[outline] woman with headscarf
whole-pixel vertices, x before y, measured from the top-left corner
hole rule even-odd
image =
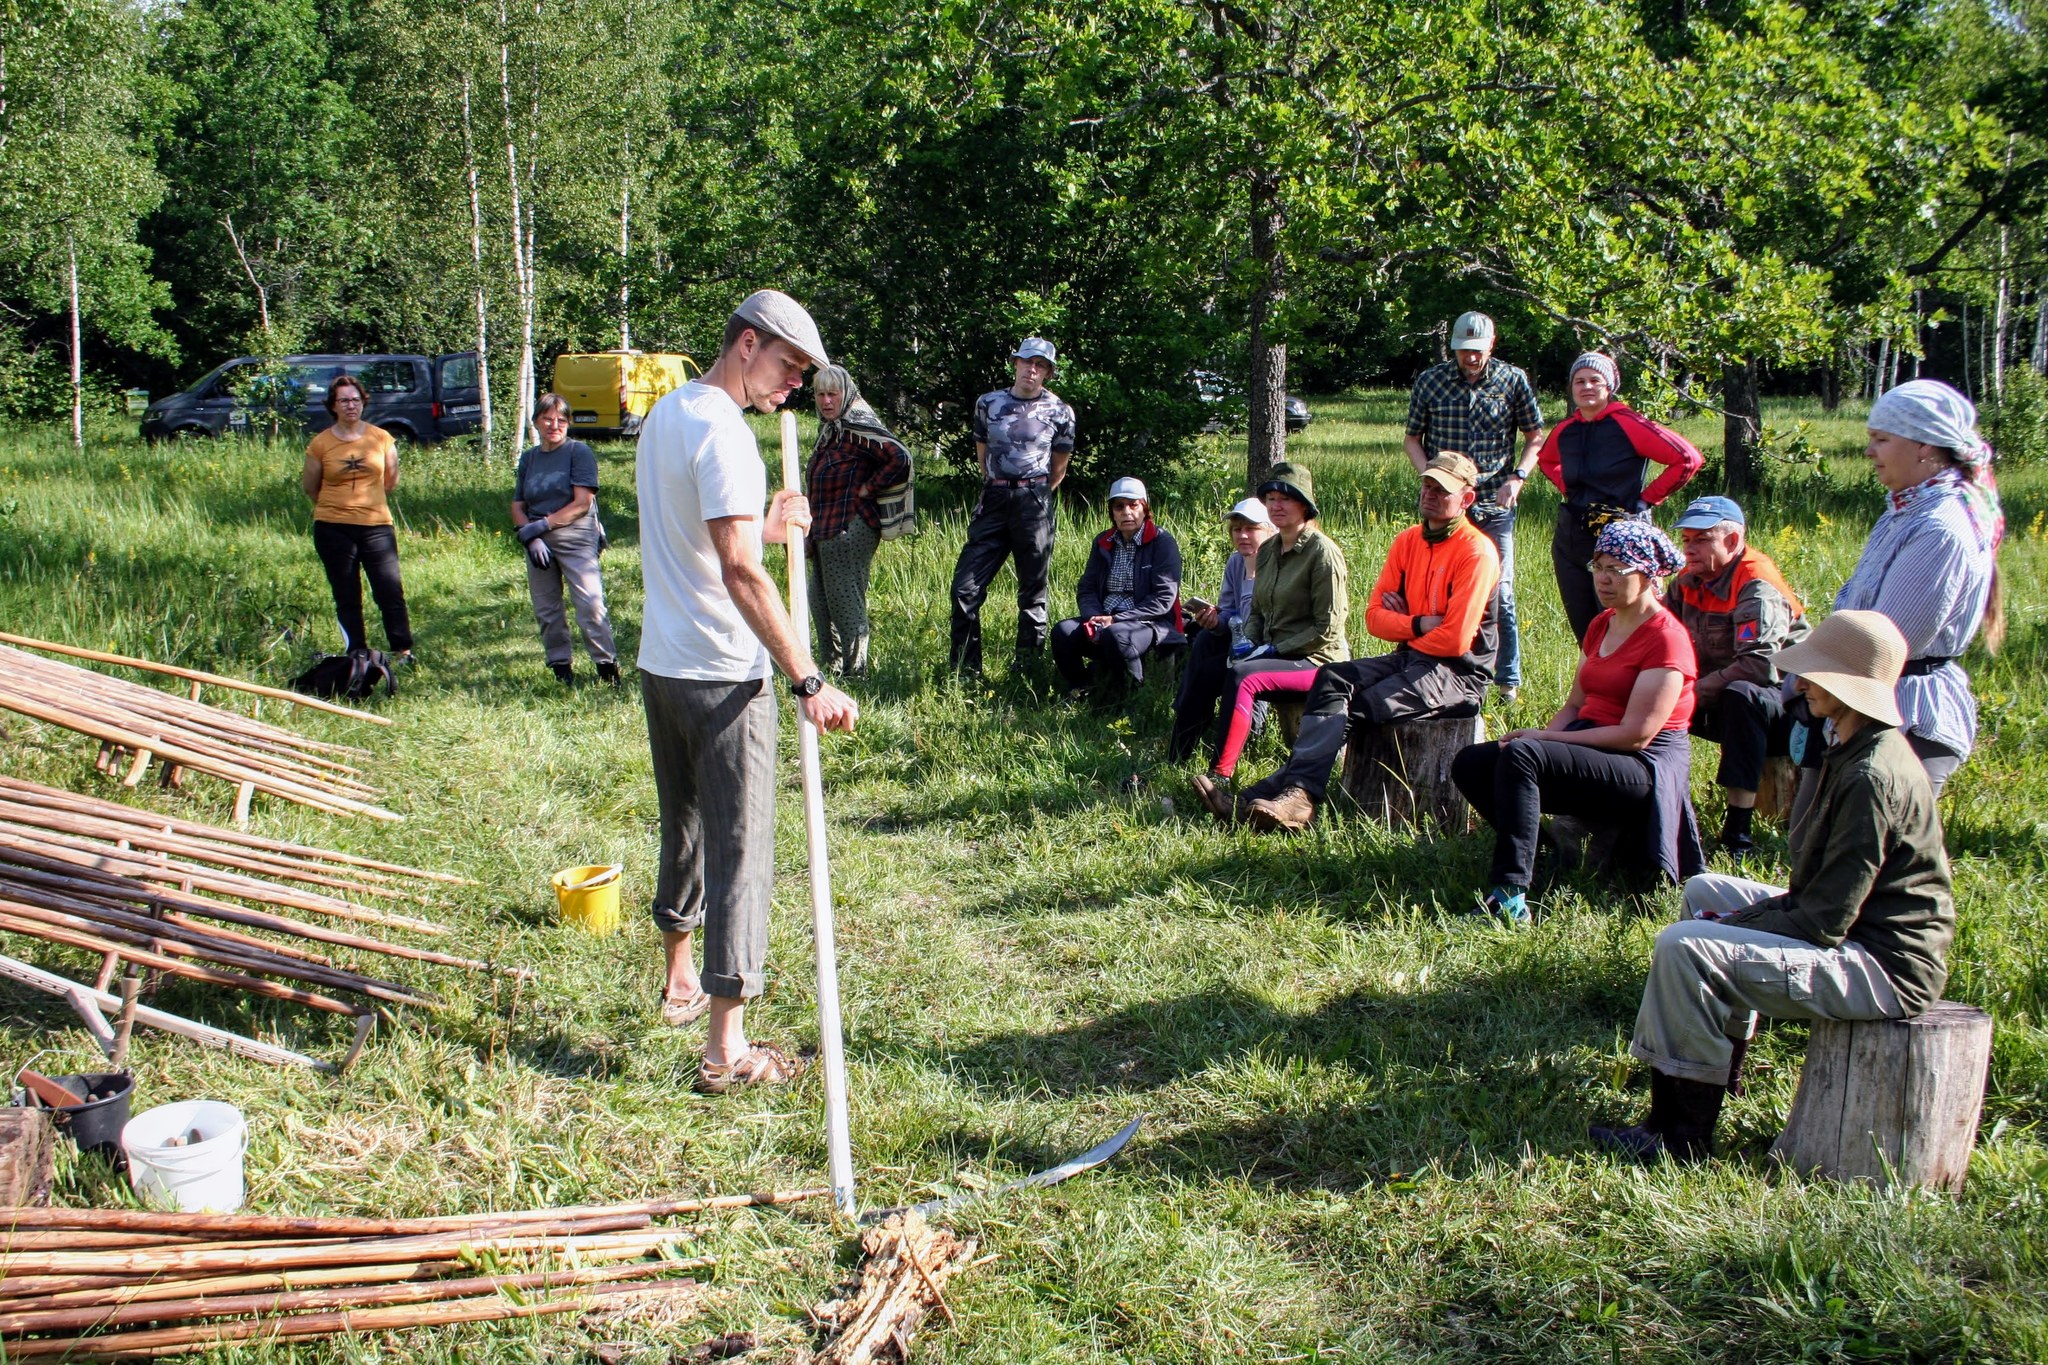
[[[1526,895],[1533,880],[1542,813],[1573,815],[1596,825],[1614,825],[1618,814],[1639,822],[1642,860],[1675,882],[1703,870],[1703,858],[1689,800],[1691,722],[1698,668],[1691,639],[1679,619],[1666,608],[1656,587],[1683,565],[1683,556],[1660,531],[1645,522],[1625,518],[1605,525],[1596,542],[1590,573],[1604,611],[1594,618],[1583,640],[1581,662],[1567,701],[1545,727],[1510,730],[1498,741],[1467,746],[1453,761],[1452,777],[1477,812],[1497,831],[1488,889],[1473,913],[1489,914],[1514,927],[1529,923]]]
[[[1868,455],[1889,496],[1857,565],[1835,599],[1835,609],[1877,610],[1892,619],[1908,641],[1909,657],[1896,689],[1906,737],[1922,761],[1936,796],[1973,748],[1978,717],[1968,675],[1956,660],[1981,630],[1988,650],[2001,644],[2005,622],[1994,557],[2006,528],[1992,471],[1993,451],[1975,431],[1976,409],[1966,397],[1941,381],[1922,379],[1899,385],[1878,398],[1868,417]]]
[[[1582,639],[1601,606],[1589,568],[1598,534],[1609,522],[1631,518],[1647,520],[1647,512],[1688,482],[1704,464],[1702,454],[1681,435],[1638,414],[1616,396],[1622,384],[1617,363],[1604,353],[1586,352],[1573,361],[1568,381],[1575,410],[1551,429],[1539,454],[1539,466],[1563,497],[1553,542],[1552,557],[1560,594],[1575,639]],[[1650,462],[1664,466],[1663,472],[1645,488],[1644,479]]]
[[[809,562],[811,604],[817,626],[820,668],[852,677],[865,676],[870,636],[867,599],[873,555],[880,542],[881,516],[877,494],[910,480],[911,466],[907,448],[883,424],[843,366],[827,365],[818,370],[812,383],[822,425],[807,469],[806,484],[813,520],[805,545]]]

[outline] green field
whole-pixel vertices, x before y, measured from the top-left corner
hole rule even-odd
[[[1804,1028],[1768,1029],[1721,1130],[1728,1158],[1694,1170],[1621,1168],[1589,1150],[1586,1123],[1633,1116],[1644,1100],[1625,1048],[1653,932],[1676,913],[1676,892],[1625,902],[1586,885],[1549,897],[1538,929],[1512,939],[1457,920],[1486,867],[1485,837],[1430,841],[1341,817],[1284,838],[1219,831],[1160,757],[1170,695],[1156,680],[1125,718],[1055,704],[1001,674],[1013,618],[1006,572],[985,616],[995,677],[970,691],[937,682],[962,510],[933,497],[921,537],[884,546],[876,561],[874,665],[858,733],[823,743],[850,1064],[856,1175],[871,1206],[1004,1180],[1088,1146],[1140,1111],[1145,1131],[1113,1167],[957,1219],[999,1257],[948,1290],[959,1326],[929,1325],[922,1358],[967,1361],[1325,1361],[2040,1360],[2048,1357],[2048,958],[2039,897],[2048,856],[2047,635],[2048,474],[2021,468],[2005,477],[2010,640],[2000,657],[1968,659],[1983,713],[1979,748],[1943,800],[1961,921],[1949,994],[1998,1016],[1991,1089],[1967,1193],[1958,1199],[1802,1182],[1765,1162],[1796,1082]],[[823,1182],[822,1084],[708,1100],[689,1093],[699,1038],[658,1025],[658,940],[647,918],[657,814],[636,693],[558,686],[544,669],[505,512],[510,474],[457,447],[410,453],[394,506],[422,663],[379,730],[307,715],[288,722],[308,734],[368,744],[402,826],[339,821],[258,798],[258,831],[463,873],[480,882],[442,907],[466,950],[541,969],[514,1016],[486,980],[396,971],[450,996],[445,1013],[404,1013],[338,1083],[139,1034],[137,1106],[200,1096],[233,1100],[251,1117],[250,1207],[264,1211],[424,1213]],[[246,442],[147,448],[111,433],[77,456],[54,430],[0,438],[0,618],[6,629],[281,682],[337,637],[297,483],[299,449]],[[803,1314],[843,1276],[853,1241],[822,1205],[724,1218],[704,1246],[721,1261],[705,1317],[600,1329],[649,1351],[745,1328],[778,1360],[812,1339]],[[1751,525],[1809,603],[1831,601],[1881,504],[1855,421],[1787,408],[1827,459],[1772,468]],[[1314,468],[1325,522],[1351,560],[1355,619],[1390,535],[1413,518],[1414,480],[1399,452],[1398,394],[1329,398],[1293,451]],[[792,724],[769,995],[748,1020],[756,1037],[808,1045],[816,1035]],[[1528,680],[1512,721],[1536,723],[1563,697],[1575,657],[1549,575],[1550,496],[1534,489],[1522,522],[1521,597]],[[305,1359],[518,1360],[586,1354],[594,1335],[559,1321],[297,1348]],[[1217,445],[1159,499],[1201,589],[1213,588],[1226,546],[1217,519],[1242,454]],[[0,983],[6,1056],[51,1073],[88,1068],[98,1055],[61,1002]],[[625,658],[637,648],[640,590],[630,448],[603,451],[608,584]],[[629,923],[602,941],[556,923],[545,877],[560,866],[624,862]],[[163,1007],[330,1055],[345,1041],[325,1017],[169,986]],[[82,737],[4,716],[6,772],[108,795]],[[225,822],[233,791],[201,777],[180,797],[145,786],[133,800]],[[64,1158],[58,1194],[68,1204],[127,1197],[105,1167]],[[1069,610],[1086,540],[1068,520],[1053,571],[1055,616]],[[82,956],[10,939],[0,950],[89,976]],[[1705,747],[1694,765],[1704,823],[1719,827]],[[1244,769],[1263,774],[1279,756],[1269,736]]]

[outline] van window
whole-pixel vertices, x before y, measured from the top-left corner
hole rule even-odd
[[[449,390],[478,388],[478,358],[473,354],[449,356],[441,361],[439,386],[444,392]]]
[[[418,387],[418,373],[413,361],[401,359],[391,359],[366,362],[352,372],[372,395],[415,392]]]
[[[287,381],[308,405],[324,403],[330,384],[341,368],[333,364],[319,364],[297,363],[287,367]]]

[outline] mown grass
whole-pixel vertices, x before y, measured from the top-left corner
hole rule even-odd
[[[1141,1110],[1145,1131],[1117,1164],[1067,1185],[960,1216],[999,1258],[949,1293],[960,1325],[930,1330],[920,1349],[957,1361],[2048,1359],[2048,1152],[2038,1130],[2048,1089],[2048,975],[2037,904],[2048,840],[2042,575],[2048,478],[2028,469],[2006,478],[2011,641],[1998,659],[1972,658],[1984,736],[1944,803],[1963,917],[1950,996],[1987,1006],[1999,1027],[1981,1147],[1959,1200],[1802,1182],[1763,1159],[1795,1087],[1803,1029],[1771,1028],[1723,1128],[1730,1158],[1694,1171],[1621,1169],[1589,1152],[1583,1127],[1641,1105],[1625,1046],[1650,941],[1676,896],[1624,902],[1590,886],[1553,895],[1543,927],[1518,940],[1472,931],[1445,913],[1469,901],[1485,863],[1483,838],[1425,839],[1342,818],[1283,839],[1218,832],[1158,758],[1169,698],[1156,682],[1124,717],[1056,706],[1022,679],[965,689],[937,680],[962,509],[943,506],[877,558],[875,665],[859,733],[824,744],[851,1072],[856,1170],[869,1206],[1002,1180],[1083,1149]],[[403,1017],[342,1081],[258,1067],[146,1033],[138,1043],[139,1104],[200,1095],[231,1099],[251,1115],[253,1208],[407,1213],[814,1183],[824,1170],[820,1085],[711,1101],[688,1093],[697,1039],[658,1026],[656,939],[642,912],[652,883],[655,806],[637,697],[588,686],[566,693],[543,670],[504,509],[508,473],[453,447],[411,454],[398,498],[404,571],[424,661],[379,731],[299,716],[301,730],[370,744],[404,825],[379,829],[259,801],[260,830],[465,873],[482,883],[442,908],[469,949],[542,970],[517,1007],[485,981],[436,975],[447,1011]],[[13,629],[279,681],[335,636],[289,447],[231,443],[150,450],[113,436],[74,456],[52,432],[0,443],[0,617]],[[702,1320],[587,1330],[559,1322],[411,1334],[405,1359],[519,1360],[573,1353],[598,1336],[659,1347],[744,1327],[778,1353],[809,1340],[802,1313],[843,1274],[851,1241],[821,1206],[724,1218],[706,1244],[723,1262]],[[1779,469],[1751,507],[1758,538],[1812,603],[1830,600],[1878,507],[1855,420],[1799,409],[1826,461]],[[1365,582],[1413,506],[1392,394],[1326,399],[1294,451],[1315,469],[1325,520]],[[787,726],[772,990],[749,1020],[758,1036],[807,1044],[815,1035],[792,727]],[[1574,658],[1547,568],[1551,501],[1539,491],[1523,519],[1521,590],[1529,682],[1513,721],[1538,720],[1564,693]],[[1219,442],[1161,493],[1162,513],[1211,587],[1225,551],[1214,515],[1234,486],[1236,456]],[[631,451],[603,452],[608,587],[629,658],[641,618]],[[625,862],[629,924],[605,941],[556,925],[544,878],[558,866]],[[96,1055],[60,1003],[0,983],[6,1055],[67,1071]],[[170,986],[165,1006],[327,1053],[343,1041],[321,1018]],[[5,717],[7,771],[100,791],[84,740]],[[224,820],[232,792],[202,779],[183,797],[144,789],[147,804]],[[105,1169],[67,1157],[58,1194],[78,1203],[121,1196]],[[1055,604],[1068,601],[1085,543],[1070,519],[1054,566]],[[1006,574],[986,615],[993,661],[1013,626]],[[308,1359],[382,1359],[385,1347],[367,1341],[299,1348]],[[78,959],[15,940],[0,949],[82,973]],[[1706,755],[1696,785],[1714,821]]]

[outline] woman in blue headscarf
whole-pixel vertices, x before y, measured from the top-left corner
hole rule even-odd
[[[1869,413],[1867,453],[1889,497],[1856,567],[1834,600],[1835,609],[1877,610],[1892,619],[1908,642],[1909,660],[1895,690],[1907,737],[1920,758],[1936,794],[1971,752],[1978,715],[1967,674],[1956,661],[1981,630],[1987,650],[2002,642],[2005,621],[1994,556],[2006,528],[1992,471],[1993,449],[1976,433],[1976,409],[1966,397],[1941,381],[1922,379],[1901,384],[1881,396]]]

